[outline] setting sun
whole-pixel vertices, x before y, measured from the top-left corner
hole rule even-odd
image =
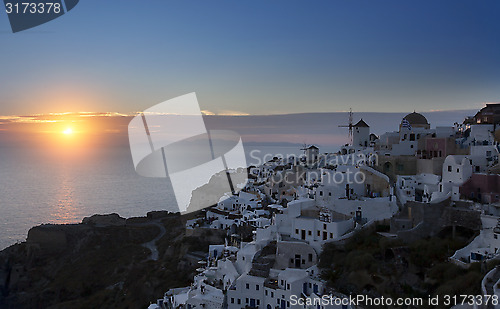
[[[73,132],[72,128],[66,128],[63,132],[63,134],[68,135],[74,134],[73,133]]]

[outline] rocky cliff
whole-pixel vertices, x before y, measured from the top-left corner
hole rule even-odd
[[[196,266],[186,260],[186,256],[191,252],[207,251],[209,240],[201,236],[194,239],[185,236],[185,217],[165,212],[154,212],[145,217],[125,219],[115,214],[85,218],[81,224],[65,225],[43,225],[32,228],[29,232],[26,242],[14,245],[0,252],[0,308],[144,308],[170,288],[189,284]],[[217,238],[223,243],[223,236],[216,233],[210,233],[210,242]],[[152,258],[152,249],[158,252],[156,259]]]

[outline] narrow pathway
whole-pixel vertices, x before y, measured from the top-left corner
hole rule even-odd
[[[157,222],[152,222],[151,225],[155,225],[159,227],[160,229],[160,233],[152,240],[148,242],[142,244],[142,246],[143,246],[151,251],[151,256],[150,254],[149,260],[152,260],[157,261],[159,257],[159,254],[158,249],[155,243],[165,235],[166,231],[165,227],[161,224]]]
[[[490,282],[487,280],[486,284],[485,282],[485,287],[488,295],[494,295],[494,286],[499,279],[500,281],[500,271],[498,267],[497,267],[491,278],[493,280]],[[489,303],[487,308],[491,308],[492,309],[496,307],[493,304]]]
[[[165,235],[166,231],[165,227],[160,223],[156,221],[150,221],[152,222],[140,223],[135,223],[131,225],[140,226],[148,226],[153,225],[157,226],[160,230],[160,232],[155,238],[150,241],[146,242],[142,244],[141,245],[151,251],[151,255],[145,260],[152,260],[157,261],[159,257],[159,253],[158,249],[155,243]]]

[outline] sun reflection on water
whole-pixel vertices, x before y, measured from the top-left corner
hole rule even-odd
[[[79,208],[75,199],[75,189],[74,175],[71,175],[70,166],[67,165],[72,162],[64,162],[64,166],[61,167],[61,172],[60,176],[59,187],[56,194],[56,199],[57,203],[53,207],[52,217],[53,223],[66,224],[71,223],[75,223],[81,221],[81,218],[79,218]]]

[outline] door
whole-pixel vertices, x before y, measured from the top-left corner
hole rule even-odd
[[[295,255],[295,268],[300,268],[301,266],[301,256],[299,255]]]

